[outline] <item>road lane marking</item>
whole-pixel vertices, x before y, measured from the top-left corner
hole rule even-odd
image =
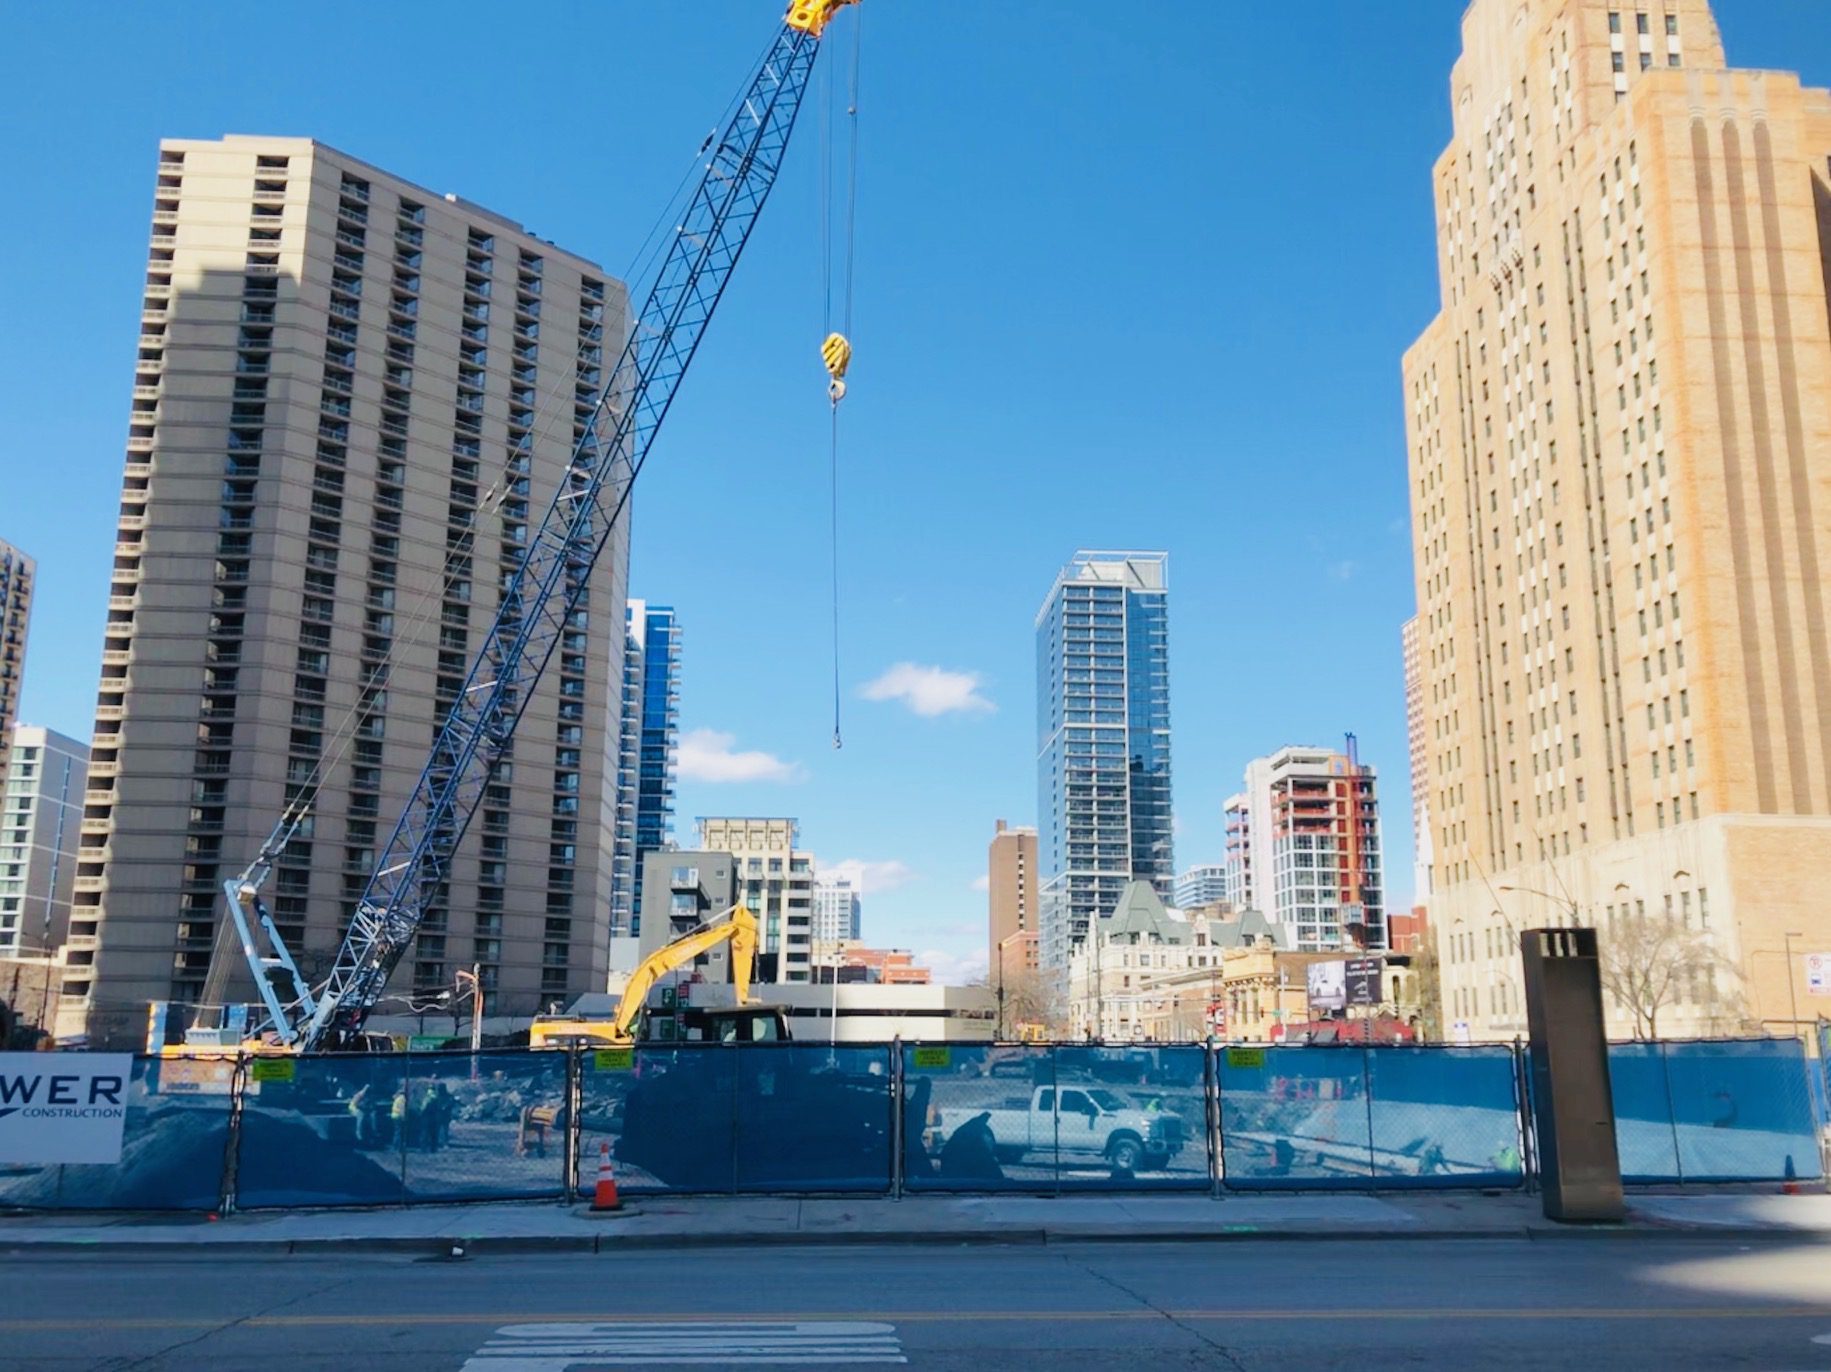
[[[747,1321],[726,1319],[718,1321],[603,1320],[507,1324],[466,1361],[461,1372],[567,1372],[579,1366],[678,1364],[757,1365],[906,1364],[893,1324],[867,1321]]]
[[[1155,1320],[1269,1322],[1297,1321],[1532,1320],[1611,1320],[1824,1319],[1831,1316],[1831,1304],[1803,1306],[1733,1307],[1650,1306],[1637,1308],[1567,1307],[1500,1308],[1170,1309],[1139,1308],[1120,1310],[863,1311],[749,1315],[740,1312],[621,1315],[592,1312],[423,1312],[269,1315],[240,1318],[233,1312],[214,1317],[0,1319],[0,1332],[211,1328],[232,1323],[245,1328],[296,1328],[362,1326],[504,1326],[532,1322],[583,1322],[621,1325],[654,1323],[685,1324],[724,1323],[753,1319],[759,1322],[872,1321],[899,1323],[1046,1322]]]

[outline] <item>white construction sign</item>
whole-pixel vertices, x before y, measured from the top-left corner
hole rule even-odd
[[[132,1060],[130,1054],[48,1053],[0,1053],[0,1163],[117,1163],[120,1159]]]
[[[1805,958],[1806,966],[1806,983],[1808,994],[1820,996],[1831,996],[1831,953],[1808,953]]]

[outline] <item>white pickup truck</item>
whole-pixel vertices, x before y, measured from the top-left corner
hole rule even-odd
[[[984,1114],[993,1136],[995,1153],[1001,1162],[1019,1163],[1027,1154],[1056,1152],[1060,1158],[1100,1159],[1121,1171],[1160,1171],[1187,1141],[1187,1126],[1178,1114],[1144,1106],[1100,1085],[1060,1087],[1050,1086],[1036,1086],[1030,1098],[1008,1098],[991,1109],[969,1106],[943,1108],[935,1113],[935,1144],[944,1143],[957,1129]]]

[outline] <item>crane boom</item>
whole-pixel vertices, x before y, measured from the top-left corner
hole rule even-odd
[[[825,27],[839,8],[856,0],[794,0],[748,90],[722,129],[649,293],[537,532],[511,577],[458,699],[438,729],[429,757],[359,901],[327,979],[317,988],[304,987],[263,903],[243,885],[230,893],[230,909],[276,1038],[301,1051],[354,1040],[447,877],[451,858],[552,654],[583,604],[590,573],[605,545],[779,171]],[[282,972],[293,984],[285,995],[276,979]]]

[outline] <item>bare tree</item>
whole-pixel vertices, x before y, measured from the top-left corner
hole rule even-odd
[[[1634,1036],[1638,1039],[1656,1038],[1660,1010],[1676,1002],[1682,989],[1700,975],[1713,980],[1726,963],[1709,938],[1669,917],[1622,912],[1605,928],[1601,942],[1601,983],[1606,993],[1632,1015]]]
[[[997,978],[982,978],[973,984],[989,987],[1002,1000],[1001,1031],[1005,1037],[1016,1038],[1019,1025],[1039,1025],[1049,1037],[1062,1038],[1066,1031],[1066,1016],[1050,982],[1035,969],[1007,969],[1000,986]]]
[[[1426,937],[1420,940],[1412,952],[1409,977],[1412,1005],[1401,1009],[1412,1009],[1416,1012],[1418,1033],[1421,1040],[1429,1042],[1441,1041],[1443,1037],[1441,970],[1436,934],[1433,929]]]

